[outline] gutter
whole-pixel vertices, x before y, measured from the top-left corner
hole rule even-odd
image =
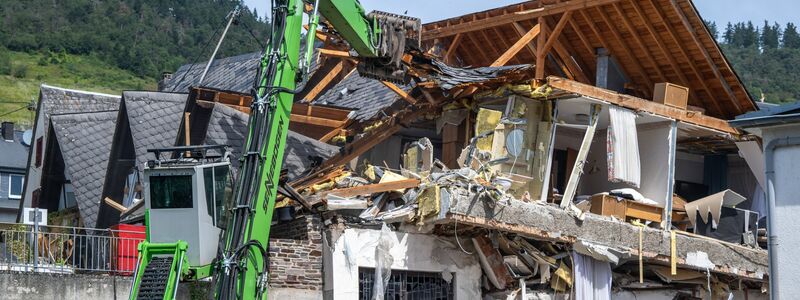
[[[775,171],[774,154],[776,149],[784,147],[795,146],[800,146],[800,137],[786,137],[771,140],[765,147],[764,152],[766,164],[765,169],[767,185],[766,189],[767,195],[767,222],[768,244],[769,274],[769,279],[770,299],[776,300],[779,299],[777,292],[777,285],[778,274],[775,269],[778,264],[776,254],[777,250],[776,248],[779,243],[778,236],[773,232],[774,224],[774,217],[772,212],[776,211],[775,202]]]
[[[779,125],[783,124],[796,123],[800,122],[800,114],[792,114],[788,115],[773,115],[743,119],[728,121],[731,126],[742,128],[761,127],[769,125]]]

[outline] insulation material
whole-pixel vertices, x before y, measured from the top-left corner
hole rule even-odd
[[[555,276],[552,277],[550,283],[551,288],[559,292],[565,292],[573,286],[572,270],[562,260],[558,268],[553,273]],[[585,299],[583,298],[576,298],[579,299]],[[610,277],[610,271],[609,274]]]
[[[720,192],[692,202],[686,204],[685,208],[692,225],[696,225],[696,218],[698,211],[704,223],[709,223],[708,216],[711,213],[713,222],[712,225],[715,229],[720,219],[721,211],[723,206],[732,208],[747,199],[731,190],[726,190],[721,192]]]
[[[641,170],[636,124],[636,113],[630,110],[624,109],[613,105],[609,107],[610,124],[607,131],[607,148],[608,180],[612,182],[624,182],[638,188],[640,186]]]
[[[380,180],[379,183],[385,183],[398,181],[410,179],[406,177],[401,175],[387,170],[388,171],[384,171],[383,175]],[[401,193],[405,192],[405,189],[398,189],[393,191],[395,192]]]
[[[419,225],[423,225],[422,223],[426,218],[434,216],[438,216],[440,209],[440,190],[439,186],[433,186],[427,188],[422,191],[417,199],[418,205],[417,216],[419,221]]]
[[[574,270],[574,277],[575,277],[573,290],[575,295],[575,299],[611,300],[612,276],[611,266],[609,262],[600,261],[596,260],[589,256],[585,256],[574,251],[572,255]]]
[[[412,143],[406,151],[403,157],[403,167],[411,172],[422,175],[429,174],[433,163],[433,146],[431,142],[428,138],[424,137],[419,140],[419,141]]]
[[[491,131],[493,132],[499,123],[502,116],[502,112],[500,111],[482,108],[480,108],[478,113],[476,122],[475,127],[475,136]],[[478,150],[489,152],[492,150],[493,137],[489,136],[487,137],[478,139],[476,145]]]

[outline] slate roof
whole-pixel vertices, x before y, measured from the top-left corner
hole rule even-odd
[[[177,139],[178,131],[182,118],[188,95],[184,93],[125,91],[123,95],[124,104],[128,119],[136,155],[136,166],[141,170],[141,166],[149,159],[154,159],[147,154],[147,149],[169,147],[174,146]]]
[[[243,146],[245,142],[247,129],[248,115],[232,108],[219,104],[215,106],[210,119],[207,131],[206,144],[213,145],[230,145],[233,149],[232,164],[238,169],[238,159],[241,155]],[[290,179],[297,178],[311,166],[312,160],[308,157],[319,157],[326,159],[337,153],[339,149],[338,147],[326,144],[310,138],[295,132],[289,131],[287,135],[287,144],[284,155],[284,164],[283,168],[288,169],[288,174]]]
[[[376,80],[360,76],[357,72],[354,72],[339,83],[328,90],[316,99],[312,104],[330,105],[354,110],[356,114],[355,119],[358,121],[364,121],[374,118],[382,110],[392,105],[399,99],[398,95]],[[408,90],[407,86],[402,88]]]
[[[51,117],[53,130],[60,147],[64,161],[66,171],[70,174],[79,211],[86,227],[95,227],[101,200],[101,196],[108,163],[118,113],[116,110],[108,111],[72,114],[55,115]]]
[[[29,147],[22,144],[22,139],[23,131],[15,131],[13,141],[7,141],[1,138],[0,139],[0,153],[3,153],[0,157],[0,169],[13,169],[26,170],[26,163],[28,155]]]
[[[800,122],[800,101],[796,102],[774,106],[760,105],[761,110],[749,112],[738,116],[733,120],[729,121],[729,124],[734,127],[748,129],[746,128],[758,127],[762,127],[779,124],[794,123]]]
[[[261,52],[254,52],[231,57],[216,59],[212,63],[208,73],[202,85],[206,87],[249,94],[259,66]],[[200,63],[182,65],[164,84],[162,91],[171,92],[188,92],[189,88],[194,86],[198,86],[200,77],[205,67],[207,61]]]
[[[56,114],[105,111],[110,110],[117,110],[120,102],[120,96],[61,88],[42,84],[40,87],[40,109],[39,114],[43,113],[44,121],[44,128],[49,128],[50,116]]]

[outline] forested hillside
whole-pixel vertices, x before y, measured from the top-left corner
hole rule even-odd
[[[723,51],[746,86],[753,98],[757,100],[763,99],[767,102],[779,103],[800,101],[800,35],[795,24],[791,23],[782,25],[765,21],[762,26],[756,26],[751,22],[732,24],[728,23],[724,28],[720,28],[714,23],[709,23],[709,28],[720,42]]]
[[[173,70],[182,64],[193,61],[200,54],[209,55],[215,34],[224,27],[225,17],[240,2],[231,0],[115,0],[107,1],[85,0],[27,0],[23,1],[0,1],[0,44],[13,51],[32,52],[64,52],[75,55],[93,55],[142,77],[157,77],[161,72]],[[258,17],[256,13],[244,8],[238,20],[239,26],[234,27],[226,37],[226,42],[220,52],[220,56],[230,56],[260,49],[259,42],[249,33],[263,39],[267,28],[266,22]]]
[[[182,64],[207,60],[225,25],[226,17],[240,2],[231,0],[27,0],[23,1],[0,1],[0,119],[15,121],[23,127],[29,126],[32,114],[23,107],[38,95],[39,84],[43,83],[85,90],[118,94],[121,90],[142,89],[155,89],[160,73],[174,71]],[[268,29],[267,21],[246,7],[242,7],[237,23],[228,33],[217,57],[222,57],[255,51],[261,48],[259,40],[263,40]]]

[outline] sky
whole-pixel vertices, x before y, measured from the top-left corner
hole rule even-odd
[[[764,21],[777,22],[782,25],[788,22],[800,24],[800,4],[795,0],[695,0],[694,2],[703,18],[721,24],[723,28],[727,22],[752,21],[757,26],[762,26]],[[419,17],[425,23],[517,3],[522,0],[360,0],[367,11],[378,10]],[[244,0],[245,4],[251,8],[255,7],[260,15],[264,16],[269,10],[271,0]]]

